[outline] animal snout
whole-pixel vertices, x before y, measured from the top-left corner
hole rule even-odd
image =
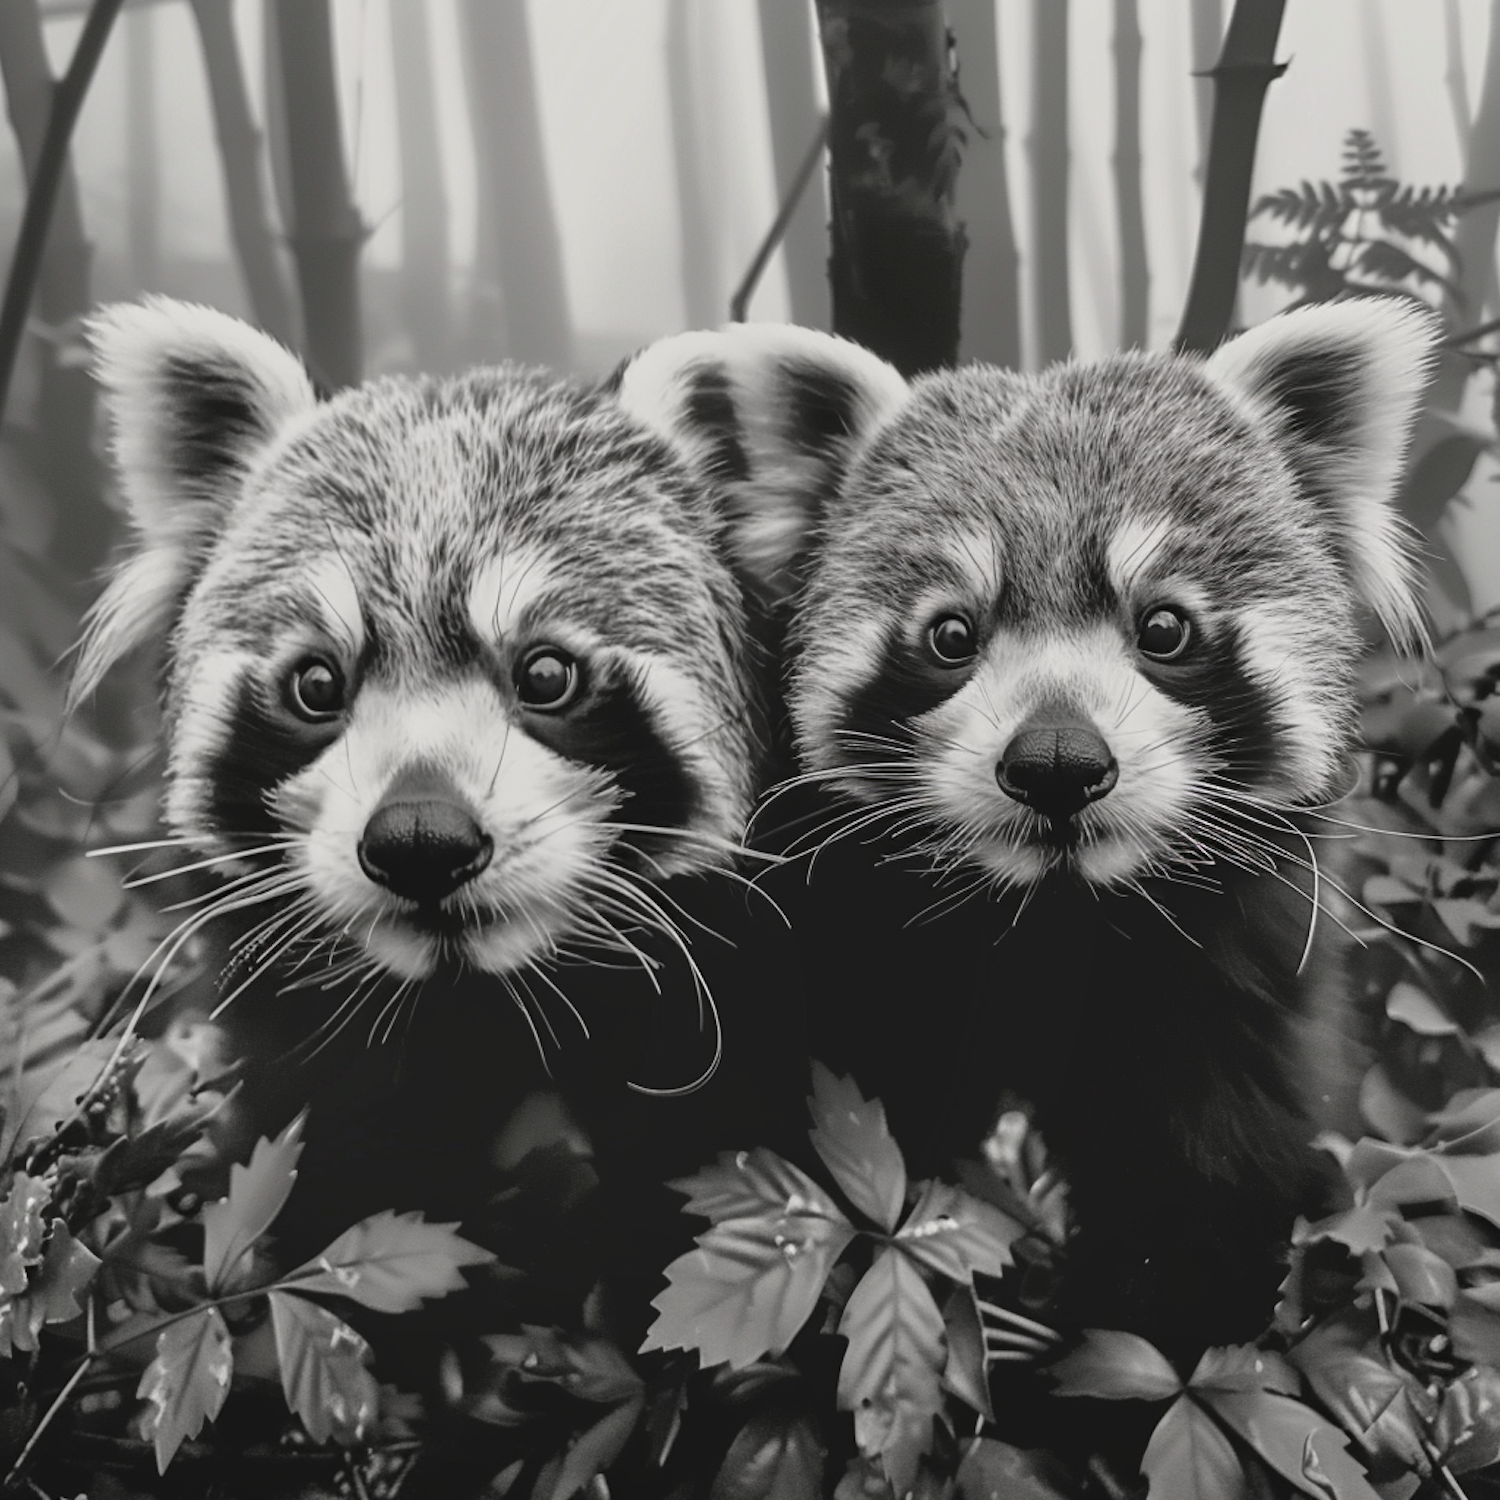
[[[426,904],[436,903],[479,875],[492,860],[493,840],[454,795],[436,787],[410,785],[394,788],[367,821],[357,848],[361,867],[371,880],[407,899]]]
[[[1077,720],[1025,725],[1006,746],[996,769],[997,783],[1008,796],[1053,819],[1069,818],[1088,804],[1106,795],[1118,782],[1118,764],[1105,740],[1090,723]]]

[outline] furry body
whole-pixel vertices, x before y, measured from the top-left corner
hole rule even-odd
[[[491,1143],[528,1092],[549,1085],[544,1053],[587,1105],[654,1130],[661,1113],[623,1104],[629,1082],[669,1092],[713,1071],[720,1037],[686,933],[725,920],[725,892],[690,879],[731,865],[766,764],[768,673],[759,637],[781,584],[761,532],[773,507],[747,505],[716,444],[715,389],[649,349],[600,387],[511,366],[451,379],[384,379],[320,401],[295,357],[259,333],[210,310],[158,300],[104,311],[92,331],[135,541],[93,614],[74,684],[83,694],[127,651],[150,644],[163,655],[167,819],[185,865],[208,883],[180,936],[206,929],[219,943],[218,1005],[252,1068],[262,1130],[315,1102],[300,1197],[321,1233],[383,1206],[463,1216],[492,1179]]]
[[[1270,1318],[1281,1246],[1297,1211],[1318,1206],[1313,1120],[1337,1088],[1342,1027],[1337,989],[1311,982],[1327,964],[1307,951],[1317,899],[1306,812],[1336,800],[1348,782],[1361,611],[1371,606],[1401,639],[1419,632],[1405,542],[1388,502],[1431,348],[1426,319],[1403,305],[1358,303],[1275,318],[1203,361],[1133,353],[1027,376],[978,366],[842,393],[846,419],[821,435],[834,477],[806,498],[802,589],[789,644],[791,713],[805,773],[761,818],[789,825],[789,847],[818,850],[806,872],[776,877],[804,956],[814,1054],[851,1070],[889,1105],[894,1132],[922,1172],[977,1149],[1004,1091],[1025,1098],[1070,1185],[1078,1226],[1062,1311],[1082,1322],[1133,1328],[1179,1350],[1253,1336]],[[776,380],[740,372],[735,331],[724,334],[724,375],[753,414]],[[837,406],[841,377],[829,370],[827,402]]]

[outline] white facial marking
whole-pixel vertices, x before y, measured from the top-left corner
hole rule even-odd
[[[1071,637],[1043,640],[1003,634],[992,642],[972,677],[957,694],[916,721],[923,788],[941,825],[974,830],[973,845],[955,838],[950,852],[965,852],[1004,885],[1029,883],[1054,866],[1071,860],[1084,880],[1109,886],[1139,875],[1168,854],[1192,806],[1192,789],[1200,774],[1203,715],[1170,699],[1139,672],[1114,628],[1100,627]],[[1039,826],[1037,815],[1002,792],[995,775],[1007,744],[1035,713],[1060,706],[1089,719],[1109,746],[1119,767],[1116,787],[1077,815],[1078,841],[1070,851],[1031,841]]]
[[[511,721],[497,692],[481,682],[435,687],[425,700],[374,687],[361,692],[344,735],[278,791],[278,808],[290,821],[299,807],[316,810],[297,855],[326,923],[343,928],[391,971],[412,978],[431,972],[445,941],[453,955],[493,972],[549,955],[557,936],[587,916],[591,884],[616,835],[606,821],[617,802],[606,777],[544,747]],[[442,941],[413,921],[413,905],[370,880],[359,864],[358,848],[366,824],[395,779],[415,766],[441,777],[494,842],[490,865],[445,902],[466,918],[461,931]]]
[[[357,660],[364,648],[365,629],[358,591],[348,567],[342,560],[335,557],[320,561],[308,574],[307,585],[317,609],[320,621],[329,638],[337,642],[350,661]]]
[[[1126,518],[1115,531],[1107,547],[1106,564],[1108,576],[1120,598],[1129,598],[1133,595],[1137,581],[1149,569],[1165,542],[1173,535],[1175,528],[1166,516]]]
[[[528,607],[546,594],[552,583],[552,576],[546,564],[538,554],[524,547],[510,546],[476,570],[467,599],[469,619],[479,639],[498,645],[514,632]]]

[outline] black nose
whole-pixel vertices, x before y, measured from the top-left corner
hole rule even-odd
[[[450,800],[424,797],[386,801],[368,820],[358,846],[359,863],[370,879],[407,899],[434,904],[479,874],[491,862],[493,842],[464,807]]]
[[[1067,818],[1112,790],[1118,779],[1118,765],[1107,743],[1090,724],[1074,721],[1042,725],[1030,724],[1022,728],[1006,747],[996,771],[997,781],[1005,794],[1054,819]]]

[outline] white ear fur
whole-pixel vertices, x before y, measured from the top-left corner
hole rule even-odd
[[[1270,319],[1220,347],[1207,361],[1205,371],[1229,392],[1248,399],[1260,415],[1271,414],[1291,448],[1299,477],[1324,510],[1357,588],[1396,644],[1415,648],[1425,639],[1413,551],[1414,538],[1391,503],[1418,407],[1436,357],[1436,319],[1412,303],[1392,298],[1365,298],[1298,309]]]
[[[824,501],[857,450],[907,399],[910,389],[901,374],[877,356],[846,340],[798,326],[767,324],[731,324],[718,331],[691,332],[662,339],[630,359],[617,378],[621,407],[665,438],[724,495],[733,551],[749,578],[773,603],[795,587],[797,567]]]
[[[137,541],[135,553],[120,567],[88,616],[69,695],[75,703],[93,690],[109,667],[166,626],[204,545],[222,523],[250,463],[288,421],[317,404],[315,391],[299,360],[271,338],[216,310],[159,297],[137,304],[118,304],[101,310],[86,325],[112,431],[112,447]]]

